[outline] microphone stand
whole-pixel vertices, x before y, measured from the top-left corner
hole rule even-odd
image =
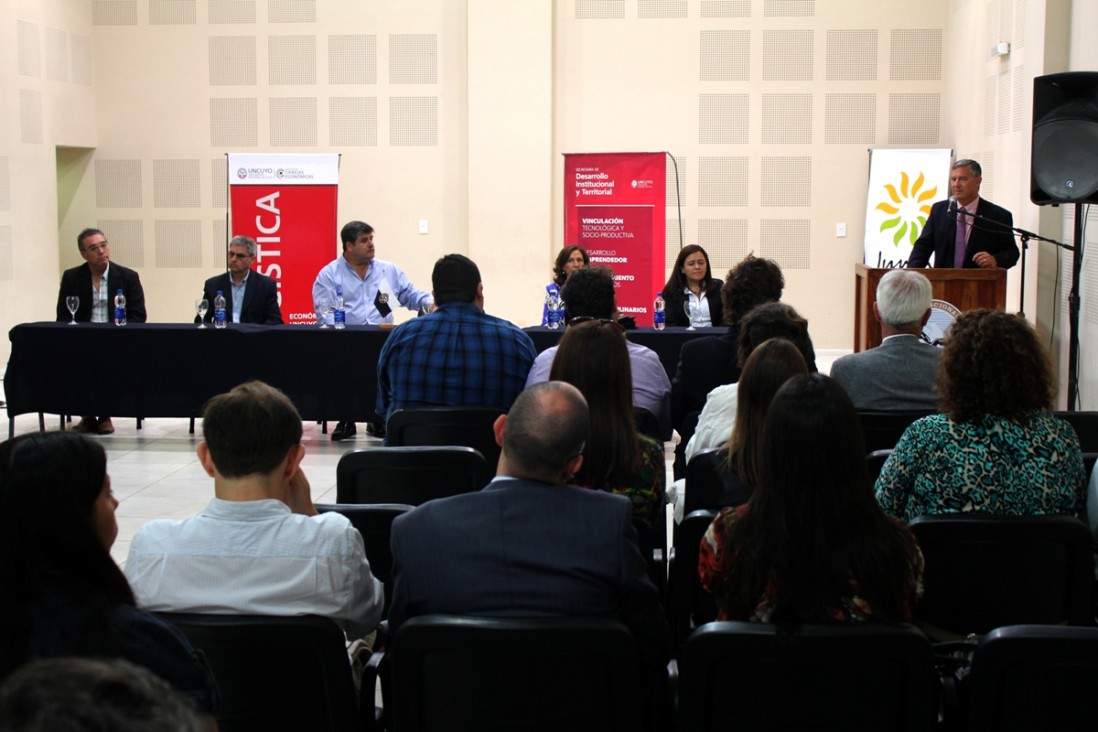
[[[1083,250],[1083,203],[1075,203],[1074,238],[1073,245],[1036,234],[1027,230],[990,219],[983,215],[971,213],[957,205],[954,215],[963,213],[974,221],[992,224],[1000,230],[1008,229],[1021,238],[1022,247],[1021,258],[1022,264],[1020,302],[1020,315],[1024,316],[1025,264],[1026,251],[1030,240],[1044,241],[1073,253],[1072,270],[1072,283],[1068,298],[1069,306],[1069,350],[1067,411],[1075,411],[1078,388],[1078,371],[1079,349],[1078,328],[1080,307],[1079,282],[1081,273]],[[973,223],[973,229],[979,228]],[[984,226],[985,231],[991,230]]]

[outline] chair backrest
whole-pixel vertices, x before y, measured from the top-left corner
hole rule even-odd
[[[217,720],[220,732],[260,732],[270,730],[308,730],[318,732],[360,730],[365,728],[361,719],[343,632],[332,620],[315,616],[279,617],[244,615],[217,615],[182,613],[157,613],[160,617],[179,628],[194,647],[203,653],[219,689],[220,705]],[[373,691],[363,696],[369,710],[373,707]]]
[[[981,639],[974,652],[969,678],[969,731],[1028,732],[1032,730],[1096,730],[1098,726],[1098,628],[1020,625],[996,629]]]
[[[422,447],[375,447],[346,452],[337,463],[337,502],[341,504],[366,503],[394,503],[419,505],[429,500],[482,489],[489,481],[489,469],[484,457],[477,449],[456,444],[448,446]]]
[[[867,452],[883,449],[890,449],[894,447],[904,432],[913,422],[922,417],[936,413],[932,410],[888,410],[886,411],[859,411],[858,414],[861,424]]]
[[[925,557],[924,596],[915,611],[916,618],[948,632],[961,635],[985,633],[999,626],[1025,623],[1085,625],[1093,623],[1091,603],[1094,564],[1091,534],[1084,523],[1071,516],[1000,516],[965,513],[917,517],[909,524]]]
[[[490,619],[434,615],[413,618],[399,628],[391,642],[388,657],[390,662],[392,729],[407,732],[445,729],[453,732],[521,729],[529,731],[590,730],[599,732],[642,729],[643,698],[640,662],[634,638],[620,621],[608,619]]]
[[[383,583],[385,588],[385,604],[383,617],[387,617],[387,612],[392,593],[392,556],[390,543],[392,522],[396,517],[405,512],[411,510],[413,506],[405,504],[316,504],[318,513],[335,512],[346,516],[362,536],[366,554],[373,576]]]
[[[677,642],[682,642],[694,628],[717,618],[717,609],[713,596],[701,587],[698,570],[699,546],[703,536],[717,514],[711,510],[699,510],[686,515],[681,523],[675,527],[673,560],[670,564],[667,601],[669,619]]]
[[[720,506],[720,499],[723,489],[723,484],[716,457],[721,448],[717,448],[697,453],[687,464],[685,479],[684,515],[700,510],[718,510]]]
[[[887,449],[881,449],[872,451],[867,454],[867,467],[869,475],[871,488],[875,484],[880,474],[884,464],[892,452],[892,448]]]
[[[1074,429],[1079,439],[1081,451],[1086,452],[1098,452],[1098,411],[1055,411],[1054,415],[1069,422]]]
[[[658,418],[649,410],[643,407],[633,407],[636,428],[639,433],[649,437],[661,443],[664,442],[661,432]]]
[[[934,672],[932,647],[928,639],[912,626],[877,623],[846,625],[805,625],[791,632],[780,632],[772,625],[740,622],[715,622],[697,628],[678,654],[679,686],[678,730],[843,730],[847,731],[930,730],[934,715]]]
[[[505,411],[494,407],[418,407],[394,411],[387,421],[387,445],[399,446],[464,445],[479,450],[486,460],[490,477],[495,475],[499,457],[500,449],[495,440],[493,428],[494,422]]]

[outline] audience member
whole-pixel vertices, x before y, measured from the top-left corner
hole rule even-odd
[[[432,274],[433,296],[438,309],[428,316],[407,322],[393,331],[382,348],[377,365],[378,391],[377,413],[388,417],[398,409],[423,406],[488,406],[506,412],[523,388],[524,380],[537,352],[529,336],[513,324],[484,312],[484,290],[478,267],[471,259],[459,254],[449,254],[436,261]]]
[[[585,444],[590,435],[587,406],[580,392],[569,384],[546,382],[526,389],[495,423],[495,436],[502,449],[497,477],[482,491],[430,501],[397,518],[392,526],[393,594],[389,615],[390,630],[396,634],[404,621],[415,616],[434,613],[495,617],[618,617],[632,630],[642,656],[656,669],[667,661],[668,635],[656,588],[649,579],[634,529],[630,502],[623,497],[566,484],[582,468]]]
[[[392,308],[394,300],[407,309],[414,311],[429,309],[433,302],[430,293],[416,289],[404,272],[394,263],[375,258],[374,229],[369,224],[359,221],[351,221],[341,229],[342,255],[320,270],[313,285],[314,309],[321,314],[333,304],[338,294],[342,293],[347,325],[374,325],[393,322]],[[355,422],[342,419],[331,432],[331,441],[340,441],[354,436],[357,432]],[[368,431],[384,434],[384,425],[368,427]]]
[[[771,338],[758,346],[747,359],[737,386],[738,406],[730,439],[724,448],[696,455],[693,462],[704,461],[705,467],[692,465],[692,475],[719,477],[723,488],[717,503],[709,508],[740,505],[749,501],[757,484],[761,437],[769,406],[776,392],[789,378],[809,373],[807,365],[800,351],[789,341],[783,338]]]
[[[776,262],[750,255],[730,270],[720,291],[724,321],[729,325],[726,332],[720,335],[692,339],[683,343],[675,376],[672,381],[672,421],[674,428],[680,432],[684,444],[693,433],[693,427],[684,432],[684,421],[688,416],[701,410],[710,391],[720,385],[735,383],[739,379],[740,367],[738,352],[739,324],[742,318],[757,305],[780,300],[785,278]]]
[[[568,328],[554,359],[549,379],[573,384],[583,394],[590,412],[590,435],[583,453],[583,464],[573,478],[573,484],[625,495],[633,504],[634,515],[656,527],[665,528],[664,513],[666,478],[663,443],[638,433],[631,404],[631,386],[628,351],[621,327],[613,322],[589,321]]]
[[[62,275],[56,308],[56,320],[99,323],[113,322],[115,296],[119,290],[126,297],[127,322],[144,323],[147,317],[143,289],[137,272],[110,261],[109,243],[101,230],[87,227],[77,235],[78,248],[85,263],[65,271]],[[104,434],[114,433],[114,427],[110,417],[83,416],[74,429],[78,432]],[[74,314],[69,313],[66,301],[69,296],[77,297],[79,302]]]
[[[32,661],[11,676],[0,689],[0,729],[10,732],[203,732],[216,728],[211,718],[203,721],[188,699],[146,669],[121,659],[56,658]]]
[[[879,282],[873,309],[881,328],[882,342],[878,347],[841,357],[833,363],[830,375],[845,388],[857,410],[932,410],[936,408],[936,398],[933,388],[941,350],[921,340],[922,329],[930,317],[932,290],[930,281],[918,271],[897,269],[885,274]]]
[[[960,314],[949,330],[938,371],[937,386],[941,413],[917,420],[906,430],[883,467],[876,484],[877,496],[885,511],[907,521],[924,514],[976,511],[1013,515],[1050,514],[1083,515],[1086,477],[1078,438],[1071,425],[1051,413],[1056,388],[1049,359],[1031,326],[1023,318],[1003,312],[979,309]]]
[[[749,504],[721,509],[700,544],[699,571],[702,585],[716,597],[720,619],[745,620],[795,626],[801,623],[848,623],[872,620],[909,621],[921,590],[923,563],[917,544],[905,526],[885,515],[872,496],[865,458],[865,448],[856,411],[842,388],[826,376],[812,373],[791,378],[775,395],[765,421],[759,455],[758,484]]]
[[[227,272],[207,279],[204,285],[202,298],[208,301],[209,308],[204,319],[210,323],[214,317],[214,304],[217,293],[221,292],[226,301],[226,314],[230,322],[275,325],[283,323],[278,298],[278,285],[274,279],[251,269],[257,253],[257,244],[250,236],[238,235],[230,240],[227,255]]]
[[[755,348],[770,338],[781,337],[788,339],[799,349],[811,373],[816,371],[815,354],[808,332],[808,322],[789,305],[778,302],[761,304],[752,310],[740,321],[739,360],[742,367]],[[738,391],[738,384],[733,383],[716,387],[709,393],[698,421],[696,431],[686,447],[685,455],[688,462],[699,452],[718,448],[729,440],[736,417]]]
[[[626,340],[629,358],[632,384],[632,403],[634,407],[646,409],[656,416],[660,432],[659,438],[666,440],[671,438],[670,383],[658,354],[650,348]],[[578,270],[569,277],[562,291],[568,323],[576,323],[591,320],[612,320],[616,314],[613,274],[606,267],[588,267]],[[553,346],[538,354],[525,382],[527,387],[548,380],[558,346]]]
[[[309,483],[300,467],[305,450],[301,443],[301,417],[283,392],[254,380],[210,400],[203,413],[203,440],[197,448],[199,462],[214,482],[215,497],[201,514],[180,520],[157,519],[145,523],[132,540],[125,570],[141,606],[152,611],[293,616],[310,614],[333,618],[353,639],[371,632],[380,621],[384,598],[382,585],[371,573],[360,534],[343,515],[332,513],[318,515],[311,498]]]
[[[121,657],[146,667],[194,700],[202,712],[213,713],[217,694],[208,673],[184,637],[174,628],[135,606],[134,593],[108,551],[119,533],[105,452],[99,444],[72,432],[43,432],[24,435],[0,444],[0,556],[0,585],[5,589],[0,608],[0,680],[32,659],[67,656]]]
[[[670,276],[662,290],[666,306],[666,326],[716,327],[723,323],[722,304],[720,293],[722,283],[712,277],[708,255],[702,247],[695,244],[683,247],[678,254]],[[685,308],[687,301],[693,304],[695,312],[692,321]]]
[[[554,292],[559,295],[560,291],[568,277],[575,271],[589,265],[589,257],[585,249],[578,245],[569,245],[562,248],[558,253],[553,268],[553,281],[546,288],[547,293]],[[541,326],[548,326],[548,307],[546,303],[543,307]]]

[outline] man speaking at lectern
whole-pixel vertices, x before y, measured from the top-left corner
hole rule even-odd
[[[907,266],[911,268],[928,266],[931,254],[934,254],[934,268],[1010,268],[1018,261],[1019,254],[1012,229],[1013,222],[1011,213],[1005,209],[979,197],[982,169],[978,162],[970,159],[960,159],[951,166],[950,181],[951,196],[948,200],[935,203],[924,227],[913,247]]]

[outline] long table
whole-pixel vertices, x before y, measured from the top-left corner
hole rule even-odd
[[[225,329],[199,328],[192,324],[130,324],[122,328],[107,324],[41,322],[16,325],[9,333],[12,349],[4,380],[10,433],[16,415],[30,413],[132,417],[198,417],[206,400],[249,379],[259,379],[285,391],[306,420],[376,420],[376,362],[389,331],[375,326],[349,326],[343,331],[307,326],[232,325]],[[691,338],[714,333],[676,328],[658,332],[650,328],[629,331],[629,339],[655,349],[669,375],[673,375],[682,343]],[[555,345],[564,331],[530,327],[527,331],[539,351]]]

